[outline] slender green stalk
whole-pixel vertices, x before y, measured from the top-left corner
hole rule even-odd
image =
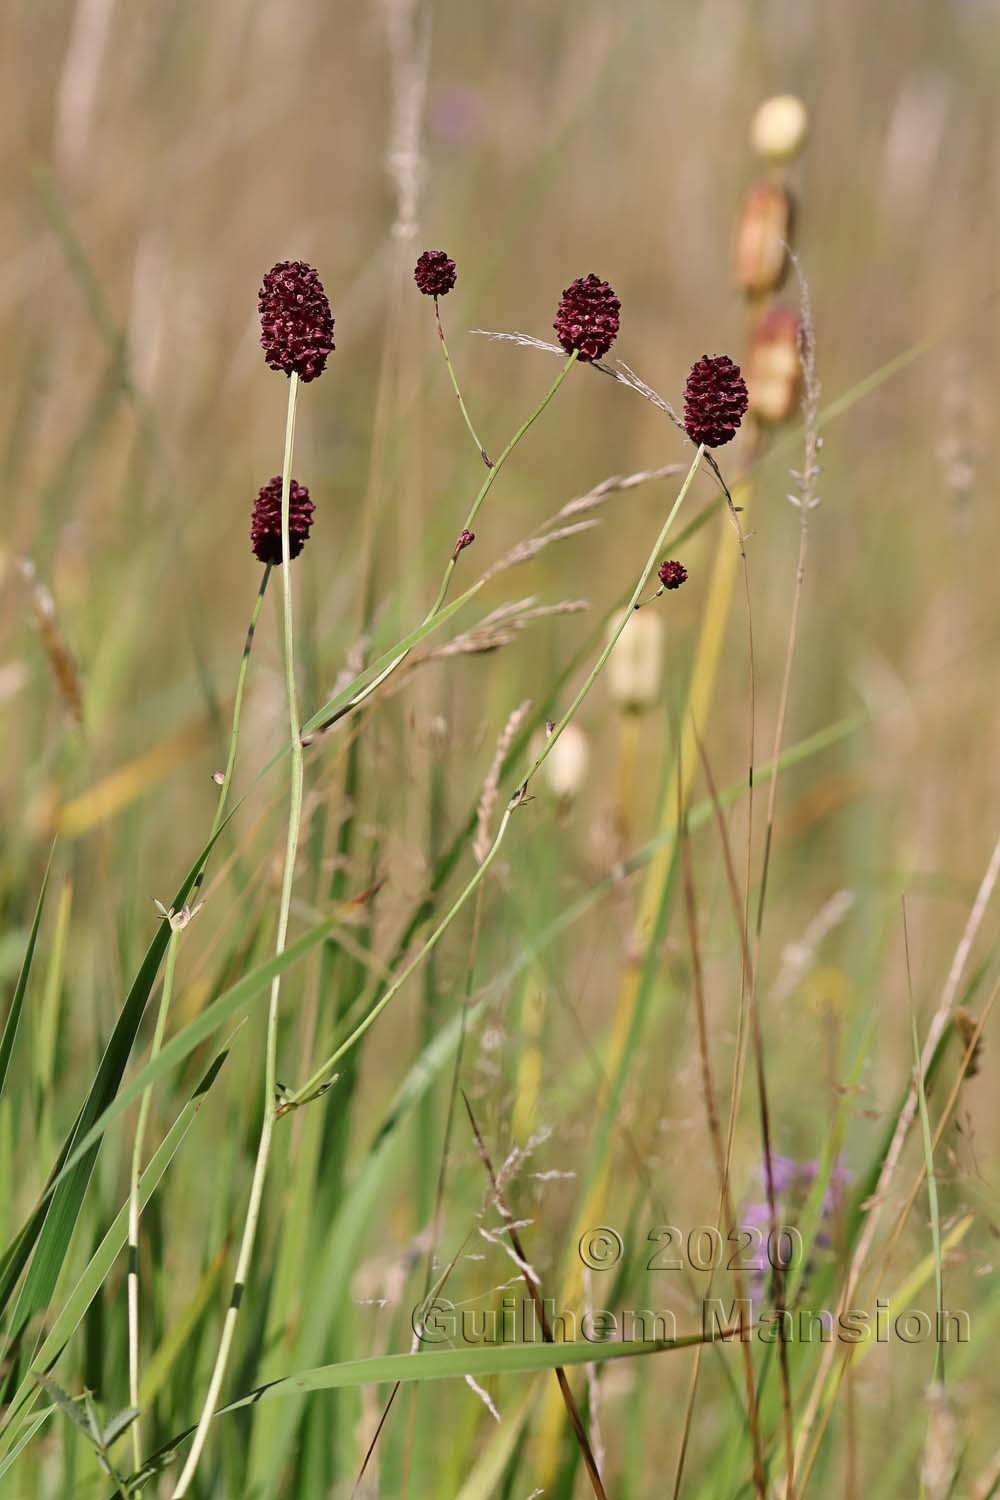
[[[463,531],[471,531],[479,512],[503,466],[529,430],[546,409],[577,360],[577,351],[574,351],[562,366],[559,373],[538,405],[516,431],[485,478],[464,522]],[[437,597],[426,619],[433,618],[445,601],[459,554],[457,547],[446,566]]]
[[[463,527],[464,532],[470,531],[487,496],[504,465],[527,432],[544,411],[555,395],[577,358],[575,350],[566,362],[538,405],[516,431],[486,476],[471,506]],[[375,678],[337,712],[330,722],[334,722],[355,709],[379,687],[408,658],[409,649],[400,651]],[[447,564],[434,603],[421,624],[425,625],[434,619],[445,603],[453,574],[462,548],[456,544]]]
[[[475,892],[496,855],[507,831],[511,815],[523,803],[528,785],[581,705],[605,666],[615,645],[639,601],[659,558],[674,521],[694,479],[704,453],[702,444],[697,450],[680,490],[642,570],[628,605],[619,623],[566,712],[556,725],[514,796],[507,805],[491,847],[480,865],[421,949],[348,1036],[287,1102],[291,1107],[307,1102],[329,1077],[340,1058],[360,1040],[438,942],[471,895]]]
[[[704,445],[699,445],[679,492],[637,582],[630,600],[616,628],[573,701],[548,738],[525,778],[524,788],[544,763],[558,739],[590,691],[597,677],[603,670],[634,609],[638,606],[643,592],[655,567],[678,512],[686,497],[704,454]]]
[[[152,1092],[150,1087],[142,1094],[131,1155],[128,1234],[128,1282],[127,1291],[129,1376],[130,1404],[139,1410],[139,1249],[140,1177]],[[209,841],[213,841],[222,823],[231,786],[237,751],[243,701],[254,637],[271,570],[268,564],[264,570],[249,622],[239,669],[226,767],[222,779]],[[161,1049],[171,1003],[179,942],[188,918],[182,913],[170,915],[172,929],[166,957],[164,979],[149,1060],[154,1061]],[[141,1467],[141,1417],[137,1417],[132,1426],[132,1450],[136,1471]],[[193,883],[195,892],[200,889],[205,873],[204,865]]]
[[[469,898],[476,890],[499,849],[512,813],[518,804],[518,798],[513,798],[505,809],[497,834],[491,847],[471,879],[417,954],[338,1048],[287,1102],[291,1106],[303,1103],[321,1086],[342,1056],[360,1040],[438,942]]]
[[[439,306],[439,298],[434,296],[434,311],[436,324],[443,355],[454,393],[457,399],[466,426],[484,463],[488,469],[493,467],[484,445],[476,433],[466,406],[451,360],[443,328]]]
[[[234,772],[243,702],[253,644],[272,568],[268,563],[264,569],[248,626],[241,659],[234,702],[231,737],[217,804],[208,842],[212,842],[219,831],[225,814]],[[204,865],[195,879],[193,890],[196,896],[204,881],[205,871]]]
[[[187,1493],[197,1468],[221,1388],[231,1350],[237,1318],[253,1254],[276,1117],[277,1075],[277,1041],[281,979],[276,975],[270,991],[265,1052],[265,1079],[263,1117],[250,1193],[231,1294],[217,1354],[192,1446],[172,1497],[178,1500]],[[275,950],[279,956],[285,949],[301,820],[304,771],[300,721],[295,682],[293,614],[290,566],[289,504],[298,376],[293,372],[289,381],[282,477],[282,510],[281,515],[283,627],[285,678],[289,722],[291,762],[289,815]]]

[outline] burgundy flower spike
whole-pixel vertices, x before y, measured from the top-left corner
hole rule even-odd
[[[680,588],[688,579],[687,569],[677,560],[665,560],[658,569],[658,576],[661,586],[667,590],[674,590]]]
[[[426,250],[419,257],[414,270],[414,280],[419,290],[423,295],[437,297],[445,295],[455,286],[457,278],[455,262],[442,250]]]
[[[282,564],[281,520],[282,477],[276,476],[261,488],[254,506],[250,532],[253,551],[261,563],[278,565]],[[292,479],[290,483],[289,502],[289,555],[292,560],[301,552],[310,533],[315,508],[310,498],[308,489]]]
[[[316,270],[306,263],[285,261],[275,265],[266,274],[259,292],[258,304],[261,320],[261,341],[267,365],[290,376],[295,372],[303,382],[310,382],[322,374],[328,357],[334,348],[334,320],[327,297]]]
[[[601,359],[611,348],[619,332],[621,303],[608,283],[592,274],[574,281],[563,293],[553,325],[562,348],[569,354],[576,352],[581,361],[588,362]]]
[[[714,448],[730,442],[748,409],[748,392],[739,368],[726,354],[713,358],[705,355],[692,366],[685,388],[684,424],[688,435],[694,443]]]

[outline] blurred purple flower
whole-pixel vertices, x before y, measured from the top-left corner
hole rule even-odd
[[[770,1179],[775,1200],[779,1238],[783,1230],[796,1229],[810,1191],[819,1174],[821,1164],[815,1159],[797,1159],[772,1152],[770,1160]],[[743,1265],[752,1271],[749,1290],[753,1301],[763,1300],[767,1294],[771,1277],[772,1264],[768,1251],[787,1257],[790,1248],[787,1244],[769,1245],[772,1226],[767,1185],[768,1176],[765,1162],[755,1170],[764,1197],[745,1204],[740,1228],[760,1232],[760,1247],[742,1258]],[[820,1220],[815,1237],[815,1245],[824,1248],[830,1247],[832,1222],[843,1202],[845,1188],[852,1179],[852,1173],[839,1159],[831,1169],[821,1205]]]
[[[460,145],[478,139],[482,133],[482,106],[480,96],[472,89],[459,84],[440,89],[431,99],[429,109],[429,122],[432,133],[449,144]]]

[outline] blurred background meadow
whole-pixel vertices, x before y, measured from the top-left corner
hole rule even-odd
[[[191,1495],[480,1497],[987,1496],[997,1493],[996,1048],[998,782],[996,449],[1000,7],[994,0],[785,0],[549,5],[380,0],[374,5],[8,0],[0,25],[0,442],[6,521],[0,540],[0,979],[5,1027],[0,1101],[1,1495],[171,1494],[206,1391],[230,1291],[264,1102],[264,985],[156,1079],[145,1154],[172,1142],[140,1232],[142,1451],[163,1461],[135,1471],[128,1433],[105,1429],[130,1404],[124,1230],[136,1102],[110,1121],[78,1206],[58,1223],[35,1208],[81,1113],[131,984],[212,824],[242,645],[262,571],[248,545],[253,498],[281,468],[286,382],[263,365],[255,301],[263,272],[283,258],[315,264],[334,308],[337,346],[324,377],[300,393],[294,471],[317,505],[312,539],[292,570],[303,718],[423,620],[484,470],[451,394],[429,300],[411,281],[418,252],[443,246],[459,268],[440,315],[473,424],[494,458],[557,373],[553,355],[473,330],[520,332],[547,342],[562,288],[595,270],[622,299],[614,354],[675,407],[701,354],[744,355],[767,307],[800,308],[799,278],[748,300],[734,272],[734,241],[746,190],[780,178],[796,198],[794,245],[812,304],[822,444],[792,656],[807,423],[795,399],[774,423],[751,422],[716,457],[740,511],[745,549],[711,472],[698,475],[668,546],[690,577],[635,618],[656,618],[652,688],[630,694],[619,649],[547,762],[479,887],[315,1100],[281,1115],[223,1400],[310,1368],[341,1372],[213,1422]],[[495,574],[356,712],[310,740],[290,936],[313,944],[283,975],[277,1078],[294,1093],[406,968],[464,888],[548,721],[564,713],[631,591],[693,454],[684,434],[634,388],[580,365],[512,456],[478,519],[453,596],[613,475],[640,478],[599,492],[581,528]],[[413,1311],[431,1291],[481,1315],[528,1293],[503,1215],[513,1214],[536,1284],[558,1311],[670,1309],[680,1336],[701,1331],[703,1299],[739,1290],[699,1226],[765,1226],[758,1062],[763,1064],[779,1223],[798,1226],[805,1248],[783,1291],[796,1306],[966,1312],[969,1339],[766,1344],[667,1349],[568,1371],[580,1438],[552,1372],[470,1362],[501,1340],[458,1330],[414,1354]],[[234,788],[239,806],[212,853],[199,910],[179,946],[169,1039],[273,954],[288,798],[278,570],[253,644]],[[809,137],[793,162],[769,168],[750,143],[755,110],[783,92],[805,101]],[[150,1002],[123,1072],[127,1084],[149,1058],[162,952],[145,980]],[[737,1079],[723,1208],[710,1100],[726,1133]],[[194,1091],[224,1047],[227,1058],[193,1111]],[[455,1353],[430,1382],[419,1362]],[[36,943],[30,930],[52,850]]]

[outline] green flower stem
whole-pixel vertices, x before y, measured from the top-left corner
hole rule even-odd
[[[128,1236],[128,1264],[127,1287],[129,1377],[130,1404],[139,1410],[139,1262],[140,1178],[152,1092],[150,1087],[141,1097],[131,1158]],[[221,826],[231,787],[237,752],[243,701],[254,637],[271,571],[269,564],[264,569],[248,627],[241,659],[233,708],[232,723],[227,761],[221,784],[209,841],[213,841]],[[173,928],[167,950],[163,984],[149,1060],[154,1061],[161,1049],[172,998],[178,949],[186,922]],[[141,1417],[137,1417],[132,1426],[132,1448],[135,1470],[141,1468]],[[194,895],[201,887],[206,873],[203,865],[194,882]]]
[[[466,426],[487,469],[492,468],[492,463],[483,444],[476,433],[466,406],[451,360],[443,328],[439,306],[439,298],[434,296],[434,311],[437,330],[443,355],[454,393],[457,399]]]
[[[663,525],[636,584],[628,606],[615,630],[568,709],[556,725],[514,796],[509,801],[490,849],[465,887],[419,951],[350,1034],[299,1089],[286,1100],[286,1108],[306,1103],[327,1080],[343,1055],[360,1040],[435,946],[479,885],[495,857],[506,834],[512,813],[524,802],[528,784],[539,769],[590,691],[602,671],[640,598],[656,565],[673,524],[690,488],[704,453],[703,444],[697,450],[677,497]]]
[[[564,365],[539,404],[517,430],[487,474],[466,518],[463,530],[470,530],[499,473],[524,436],[550,403],[577,359],[575,350]],[[408,658],[409,650],[403,650],[386,666],[382,672],[343,707],[330,722],[334,722],[354,710],[378,688]],[[446,566],[436,599],[422,622],[424,626],[434,619],[445,603],[459,554],[457,547]]]
[[[241,659],[234,702],[232,729],[228,753],[215,814],[208,841],[212,842],[219,831],[225,814],[235,766],[243,702],[253,644],[272,568],[268,563],[264,568],[248,627]],[[197,896],[205,877],[204,865],[196,877],[192,893]]]
[[[418,953],[350,1034],[304,1085],[287,1099],[287,1107],[293,1107],[303,1103],[320,1088],[342,1056],[356,1044],[371,1027],[385,1008],[433,949],[471,895],[475,892],[499,849],[511,815],[517,804],[517,799],[512,799],[505,810],[494,842],[469,882]]]
[[[527,774],[522,787],[522,792],[550,754],[556,742],[590,691],[597,677],[604,668],[614,647],[624,630],[632,613],[639,604],[643,592],[656,565],[678,512],[688,493],[705,451],[703,443],[698,448],[679,492],[637,582],[626,610],[591,671],[564,715],[558,722]]]
[[[471,531],[479,512],[503,466],[529,430],[546,409],[577,360],[577,350],[565,362],[556,378],[538,405],[516,431],[485,478],[465,520],[462,530]],[[454,551],[446,566],[437,597],[427,617],[431,620],[445,602],[459,553]]]
[[[250,1193],[231,1294],[213,1370],[190,1452],[172,1496],[178,1500],[187,1493],[197,1468],[218,1399],[230,1355],[238,1313],[249,1272],[259,1220],[276,1116],[277,1078],[277,1042],[281,975],[272,980],[269,1002],[265,1054],[265,1081],[263,1117]],[[298,377],[294,372],[289,383],[282,479],[282,511],[281,516],[284,661],[290,737],[291,770],[290,803],[275,952],[279,956],[285,949],[301,820],[303,792],[303,751],[295,681],[293,616],[290,562],[289,503]]]

